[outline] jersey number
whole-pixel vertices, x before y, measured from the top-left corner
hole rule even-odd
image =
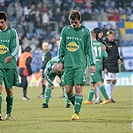
[[[94,48],[95,53],[96,57],[101,57],[101,47],[94,46],[93,48]]]

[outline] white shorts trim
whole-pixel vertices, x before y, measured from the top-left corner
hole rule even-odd
[[[108,73],[106,74],[105,75],[105,80],[113,80],[111,81],[116,80],[118,79],[118,73]]]

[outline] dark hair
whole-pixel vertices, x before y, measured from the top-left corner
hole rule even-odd
[[[81,15],[79,11],[77,10],[72,10],[69,14],[69,20],[72,19],[72,20],[76,19],[81,20]]]
[[[1,11],[0,12],[0,19],[4,19],[5,22],[7,19],[7,14],[5,12]]]
[[[27,46],[24,51],[27,52],[29,52],[33,49],[29,46]]]
[[[100,41],[99,40],[100,38],[98,36],[100,32],[103,32],[103,30],[97,27],[92,30],[96,33],[96,40]]]

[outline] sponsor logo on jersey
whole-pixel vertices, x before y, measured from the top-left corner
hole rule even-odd
[[[8,42],[9,44],[10,40],[0,40],[1,43]]]
[[[6,46],[2,45],[0,45],[0,54],[5,54],[8,50],[8,48]]]
[[[71,42],[65,47],[71,52],[73,52],[79,49],[79,47],[75,42]]]
[[[67,38],[66,36],[67,40],[73,40],[82,41],[82,39],[77,37],[68,36]]]

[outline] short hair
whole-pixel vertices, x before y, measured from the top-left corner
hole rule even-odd
[[[93,31],[91,31],[91,34],[93,38],[96,38],[96,33]]]
[[[110,31],[107,31],[106,35],[107,33],[107,36],[111,34],[115,34],[116,33],[112,30],[108,30]]]
[[[69,14],[69,20],[72,19],[72,20],[76,19],[81,20],[81,15],[79,11],[77,10],[72,10]]]
[[[4,19],[5,22],[7,19],[7,14],[5,12],[1,11],[0,12],[0,19]]]

